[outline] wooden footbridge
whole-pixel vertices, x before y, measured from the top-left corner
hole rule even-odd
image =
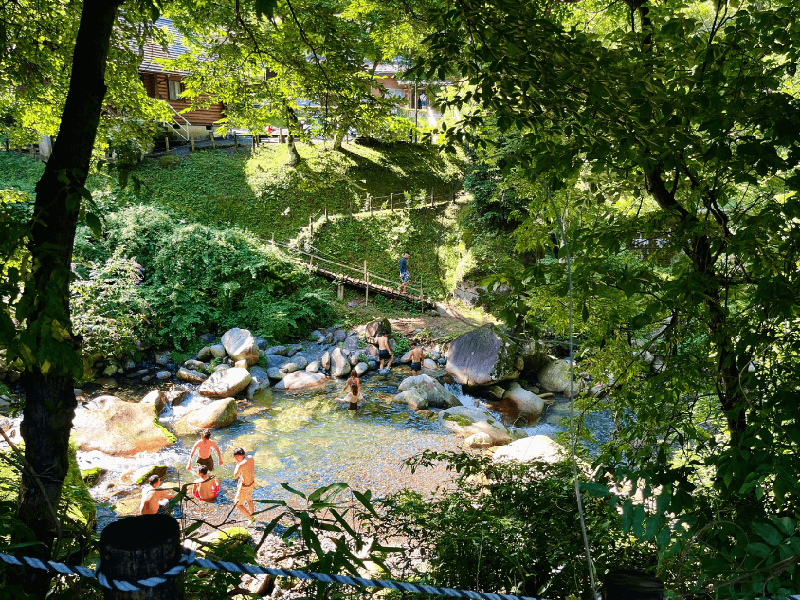
[[[369,293],[378,294],[388,298],[414,303],[419,303],[427,307],[436,307],[433,299],[425,297],[422,285],[416,286],[407,285],[408,292],[401,292],[396,288],[397,283],[369,272],[366,259],[362,269],[340,263],[293,247],[289,244],[272,240],[272,244],[287,248],[293,255],[294,260],[310,268],[318,275],[339,283],[337,297],[343,300],[343,289],[345,285],[355,288],[364,290],[366,303],[369,304]]]

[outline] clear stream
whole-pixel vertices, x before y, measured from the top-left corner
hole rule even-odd
[[[460,438],[403,405],[390,403],[401,381],[410,374],[407,366],[398,365],[388,375],[368,374],[362,377],[362,391],[367,400],[354,412],[337,399],[344,381],[332,380],[325,388],[299,393],[265,390],[240,412],[237,421],[228,428],[212,431],[212,438],[223,452],[223,465],[215,467],[215,474],[221,482],[221,492],[215,504],[191,503],[185,512],[220,523],[230,508],[235,489],[232,450],[239,445],[254,457],[256,465],[255,499],[287,499],[288,493],[279,485],[284,482],[305,493],[334,482],[344,482],[359,490],[371,489],[377,497],[405,488],[417,489],[424,494],[449,481],[449,477],[443,469],[420,469],[413,475],[402,464],[403,460],[426,449],[453,450],[460,448]],[[78,452],[80,469],[100,466],[108,471],[101,483],[91,490],[96,499],[105,503],[98,512],[99,528],[119,516],[109,505],[127,497],[125,514],[138,504],[139,492],[130,475],[135,469],[156,464],[173,467],[165,480],[170,487],[193,480],[197,475],[186,470],[188,455],[198,436],[186,436],[178,439],[177,443],[157,453],[141,453],[131,458],[112,457],[98,452]],[[531,435],[553,435],[561,429],[553,423],[568,411],[569,401],[559,397],[536,426],[524,429]],[[493,411],[496,417],[510,424],[515,416],[503,402],[488,404],[462,393],[459,385],[449,385],[449,389],[467,406],[482,406]],[[137,401],[151,388],[129,383],[110,392],[123,398]],[[162,413],[160,420],[165,427],[194,407],[179,405]],[[108,490],[106,482],[117,482],[124,482]]]

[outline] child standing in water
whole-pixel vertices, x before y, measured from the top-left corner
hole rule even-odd
[[[237,464],[234,471],[234,478],[239,479],[239,483],[234,501],[235,507],[247,516],[252,522],[254,518],[255,507],[252,498],[252,494],[255,481],[254,476],[254,462],[252,458],[246,458],[245,451],[240,447],[233,450],[233,457]]]
[[[204,429],[201,433],[201,438],[193,447],[186,467],[187,471],[191,471],[191,466],[192,458],[197,451],[198,456],[196,463],[206,467],[212,472],[214,468],[214,463],[211,454],[212,449],[217,452],[220,467],[223,465],[220,451],[218,447],[214,442],[210,440],[210,429]]]
[[[364,399],[360,392],[360,383],[350,383],[350,390],[346,397],[342,398],[341,401],[348,402],[348,410],[357,410],[358,406],[358,401]]]

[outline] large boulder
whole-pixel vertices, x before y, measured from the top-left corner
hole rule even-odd
[[[264,358],[267,364],[267,368],[280,368],[293,360],[283,355],[271,354],[265,354]]]
[[[570,388],[570,363],[566,360],[556,360],[549,363],[539,370],[537,376],[542,387],[553,392],[569,392]],[[583,385],[582,379],[578,375],[574,382],[574,389],[576,393],[581,390]]]
[[[262,390],[270,387],[268,373],[262,368],[254,365],[250,370],[251,380],[247,387],[245,395],[248,400],[252,400],[255,394]]]
[[[311,362],[307,365],[305,370],[308,372],[313,373],[318,373],[320,369],[320,366],[319,361],[316,361],[316,360]]]
[[[305,369],[309,363],[308,359],[304,356],[300,354],[296,354],[292,359],[292,360],[298,367],[301,370]]]
[[[393,403],[401,403],[406,405],[413,410],[423,410],[428,408],[428,402],[427,398],[414,389],[403,391],[394,396],[392,400]]]
[[[283,371],[276,367],[270,367],[267,371],[268,377],[272,380],[279,381],[283,379],[285,375]]]
[[[239,368],[234,367],[226,370],[214,373],[206,380],[202,384],[197,390],[201,395],[214,398],[225,398],[232,397],[247,388],[251,380],[251,376],[247,369]]]
[[[541,415],[544,408],[544,401],[537,395],[527,390],[516,384],[512,384],[502,398],[508,400],[516,406],[519,416],[530,423],[536,422]]]
[[[365,373],[369,370],[369,365],[365,362],[358,362],[356,365],[354,370],[359,377]]]
[[[232,357],[235,361],[246,360],[249,367],[255,365],[258,361],[260,357],[260,352],[254,336],[247,329],[233,328],[225,333],[222,337],[221,341],[228,355]]]
[[[148,404],[128,403],[115,396],[105,395],[97,398],[84,408],[77,409],[73,422],[72,438],[80,450],[88,451],[96,450],[116,456],[131,456],[139,452],[156,452],[175,442],[175,437],[157,423],[154,407]]]
[[[155,414],[158,415],[163,411],[167,404],[167,398],[164,392],[157,389],[153,389],[141,399],[141,404],[148,404],[154,406]]]
[[[341,329],[336,329],[333,333],[333,337],[334,341],[338,343],[342,342],[346,339],[347,335],[345,331]]]
[[[300,370],[300,366],[294,362],[289,362],[280,367],[280,371],[286,374],[293,373]]]
[[[439,424],[465,438],[477,433],[484,433],[491,437],[493,446],[509,444],[513,438],[507,428],[498,421],[487,411],[481,409],[461,406],[440,411],[438,419]]]
[[[484,449],[494,446],[493,439],[490,435],[483,432],[479,432],[468,436],[464,441],[464,446],[473,449]]]
[[[423,368],[427,370],[436,370],[438,367],[437,363],[433,360],[429,358],[425,358],[423,361]]]
[[[331,355],[331,367],[330,367],[332,374],[336,377],[345,377],[351,372],[351,365],[349,356],[339,348],[336,348]]]
[[[508,460],[515,460],[521,462],[541,461],[552,463],[569,456],[565,449],[548,437],[543,435],[537,435],[517,440],[506,446],[496,450],[493,456],[493,460],[497,461]]]
[[[190,411],[174,424],[174,430],[177,435],[188,435],[199,431],[203,429],[215,429],[227,427],[235,421],[237,417],[237,405],[234,398],[230,397],[212,402],[200,408]]]
[[[374,340],[385,332],[391,334],[392,330],[391,324],[387,318],[383,318],[383,319],[369,323],[365,328],[365,332],[367,339],[375,341]]]
[[[456,382],[462,385],[479,387],[492,385],[501,381],[517,379],[522,365],[522,358],[518,356],[516,343],[503,334],[495,326],[485,325],[454,339],[446,355],[447,362],[446,369],[453,377]]]
[[[412,352],[408,351],[400,357],[399,362],[405,364],[407,364],[411,362],[411,353]],[[399,361],[394,361],[397,362]]]
[[[209,349],[213,358],[224,358],[227,354],[224,345],[220,344],[212,345]]]
[[[398,387],[399,392],[410,390],[415,390],[427,399],[428,405],[435,408],[445,408],[461,406],[460,400],[451,393],[447,391],[443,385],[425,373],[419,375],[406,378]]]
[[[326,385],[327,379],[322,373],[313,373],[306,371],[297,371],[285,375],[281,381],[275,385],[275,390],[297,391],[322,387]]]

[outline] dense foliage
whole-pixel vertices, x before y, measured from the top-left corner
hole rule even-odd
[[[573,486],[571,462],[494,463],[490,457],[457,453],[436,453],[428,451],[408,461],[417,468],[443,461],[447,468],[458,471],[455,490],[434,498],[425,498],[418,493],[406,491],[394,495],[381,502],[386,514],[380,529],[383,535],[396,535],[409,540],[410,551],[403,566],[406,574],[430,584],[466,589],[489,590],[536,597],[563,598],[571,596],[588,597],[589,579]],[[587,498],[584,503],[587,525],[592,534],[590,541],[597,569],[601,574],[610,568],[642,568],[653,564],[654,556],[648,545],[635,542],[621,531],[619,520],[608,513],[608,500]],[[418,554],[425,561],[421,570],[410,557]]]
[[[544,260],[496,279],[511,286],[503,314],[509,324],[539,331],[545,323],[560,333],[568,331],[566,249],[570,248],[576,324],[584,336],[583,365],[599,382],[613,377],[616,389],[608,402],[586,401],[586,407],[612,409],[619,430],[598,461],[621,481],[627,477],[658,503],[651,510],[628,499],[623,506],[623,527],[644,541],[656,540],[659,550],[658,571],[673,590],[693,594],[761,595],[782,593],[798,584],[798,485],[790,467],[800,449],[796,413],[798,393],[800,267],[800,122],[797,111],[798,9],[796,3],[732,3],[638,2],[553,5],[497,0],[487,12],[481,2],[464,1],[439,13],[420,72],[430,77],[460,77],[461,84],[448,103],[462,112],[462,122],[446,131],[451,139],[473,139],[487,154],[504,153],[503,173],[509,182],[527,179],[531,193],[527,217],[516,233],[519,251],[546,247],[558,232],[558,260]],[[495,146],[497,135],[511,131],[521,142],[511,151]]]

